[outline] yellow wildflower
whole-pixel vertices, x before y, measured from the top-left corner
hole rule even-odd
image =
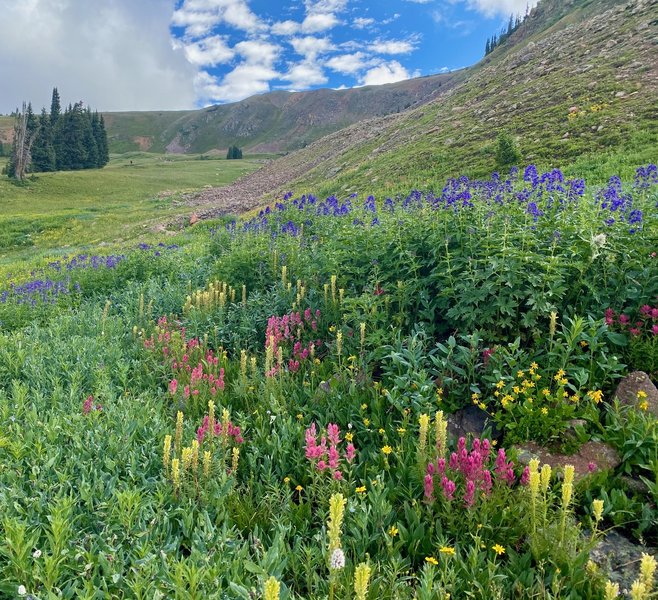
[[[296,416],[297,420],[303,420],[303,415],[300,413],[299,412]]]
[[[496,554],[500,556],[501,555],[505,553],[505,548],[499,544],[495,544],[492,548]]]
[[[519,370],[517,373],[517,378],[521,379],[525,377],[525,374],[523,370]]]
[[[349,432],[345,434],[345,439],[347,442],[351,442],[353,439],[353,433]]]
[[[286,476],[284,479],[284,483],[288,484],[289,482],[290,484],[290,477]]]
[[[354,588],[356,600],[366,600],[371,572],[370,567],[364,563],[360,563],[355,570],[354,579]]]
[[[645,391],[641,390],[637,392],[637,398],[638,400],[645,399],[647,398],[647,394]]]
[[[368,407],[368,405],[364,403],[360,406],[361,410],[366,410]]]
[[[454,547],[444,546],[442,546],[439,550],[439,552],[444,554],[451,555],[455,555],[455,551]]]
[[[647,400],[642,400],[638,405],[638,406],[641,410],[646,411],[648,410],[649,405]]]
[[[384,435],[385,434],[385,430],[383,428],[379,428],[378,432],[380,435]]]
[[[366,486],[360,486],[355,489],[356,493],[362,494],[366,492]]]
[[[265,582],[263,600],[279,600],[280,594],[280,583],[272,576]]]
[[[301,485],[297,485],[295,489],[297,492],[301,492],[303,489],[303,487]]]
[[[397,527],[393,526],[391,526],[388,531],[388,533],[390,536],[395,537],[398,535],[399,531]]]
[[[502,389],[503,388],[505,384],[503,380],[499,380],[496,385],[497,390],[498,389]]]
[[[429,557],[425,557],[425,561],[428,563],[435,565],[438,565],[438,561],[435,557],[431,556],[427,556]]]
[[[386,446],[382,447],[382,452],[386,455],[387,455],[391,454],[393,450],[389,445],[384,445]]]
[[[367,427],[369,427],[370,423],[370,420],[368,418],[364,418],[363,421],[364,425]]]
[[[601,402],[603,397],[603,394],[601,390],[597,390],[595,391],[591,390],[587,392],[587,397],[597,404]]]
[[[542,407],[541,411],[542,415],[547,416],[549,413],[548,409],[546,407]]]

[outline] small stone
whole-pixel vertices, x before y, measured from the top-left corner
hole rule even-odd
[[[190,218],[189,223],[191,225],[193,225],[200,221],[199,216],[195,213],[193,213]]]
[[[615,98],[623,98],[626,96],[626,92],[622,91],[619,91],[615,93]]]

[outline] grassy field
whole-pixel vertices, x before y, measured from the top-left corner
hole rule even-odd
[[[169,156],[141,153],[130,153],[112,157],[109,165],[101,170],[38,174],[24,185],[16,185],[5,177],[0,177],[0,265],[5,266],[17,260],[33,258],[46,253],[54,253],[104,244],[119,245],[143,237],[158,223],[182,214],[189,215],[194,210],[183,201],[185,194],[204,187],[225,185],[262,165],[256,160],[229,161],[221,160],[199,160],[199,156]]]

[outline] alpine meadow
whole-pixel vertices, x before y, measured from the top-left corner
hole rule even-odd
[[[166,3],[165,43],[147,57],[112,45],[127,70],[73,70],[94,101],[69,101],[76,79],[6,82],[19,109],[0,117],[0,523],[0,599],[516,600],[652,600],[658,596],[658,0],[540,0],[516,14],[514,1],[391,0],[391,7],[351,0],[264,3],[259,0],[183,0]],[[163,110],[143,110],[122,87],[114,96],[98,83],[143,63],[149,87],[180,69],[196,87],[196,107],[162,101]],[[408,28],[412,13],[457,39],[487,25],[477,63],[457,69],[415,67],[413,57],[459,41]],[[30,44],[54,75],[58,58],[36,51],[70,19],[78,32],[90,8],[77,0],[38,0],[16,9],[0,0],[0,15],[57,14]],[[99,1],[99,30],[84,32],[91,57],[101,65],[113,22],[145,44],[160,22],[111,21],[112,10],[129,3]],[[171,45],[187,63],[162,65],[155,53]],[[48,106],[24,93],[53,89]],[[338,37],[347,30],[364,36],[360,42]],[[352,84],[328,78],[342,69]]]

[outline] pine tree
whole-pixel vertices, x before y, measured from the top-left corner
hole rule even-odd
[[[514,18],[513,14],[510,14],[507,30],[507,36],[511,35],[514,29]]]
[[[55,150],[54,151],[52,129],[49,116],[44,107],[39,118],[39,124],[37,134],[36,134],[32,150],[32,172],[43,172],[54,171],[56,167]]]
[[[93,116],[89,107],[82,115],[83,117],[82,124],[82,144],[85,151],[84,168],[97,168],[99,160],[98,145],[94,134],[92,121]]]
[[[57,87],[53,88],[51,103],[50,118],[51,125],[53,128],[56,124],[61,114],[61,109],[60,98],[59,93]]]
[[[109,163],[109,148],[104,119],[102,113],[98,119],[98,124],[95,130],[95,136],[98,148],[98,167],[102,167]],[[98,113],[95,114],[98,118]]]
[[[227,160],[237,159],[241,159],[242,157],[242,151],[236,146],[230,146],[227,153]]]
[[[491,45],[490,40],[491,39],[487,38],[485,49],[485,56],[491,53]]]
[[[505,132],[501,132],[497,137],[496,146],[496,167],[501,168],[510,167],[519,163],[522,157],[520,152],[511,136]]]

